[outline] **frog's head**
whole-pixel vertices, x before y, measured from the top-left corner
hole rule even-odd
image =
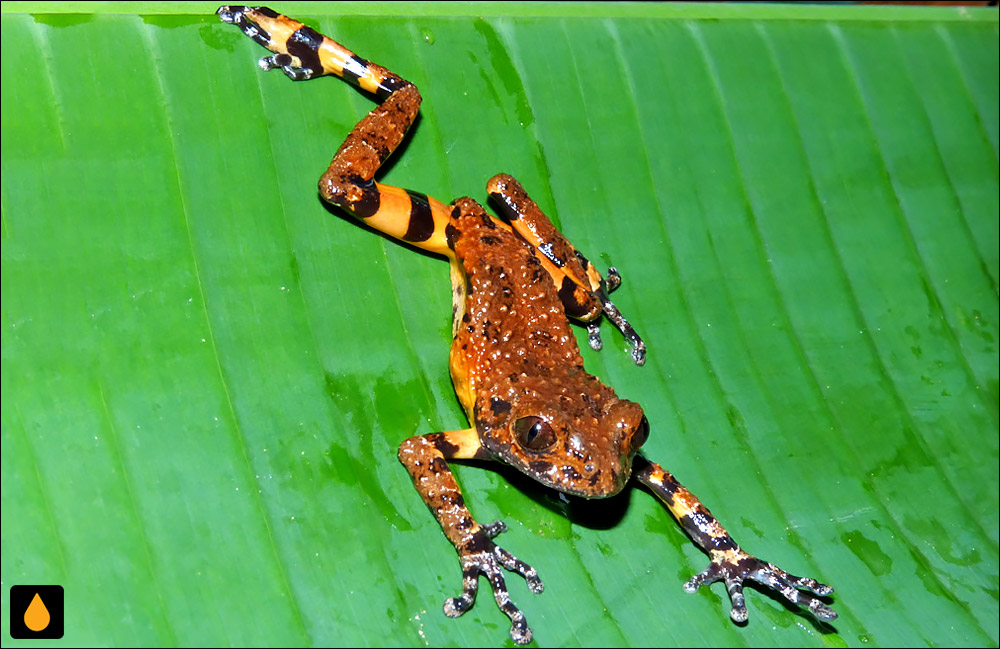
[[[612,390],[580,369],[579,374],[561,378],[517,375],[487,393],[493,396],[478,399],[475,409],[475,421],[484,447],[496,456],[539,482],[561,491],[586,498],[600,498],[616,495],[630,478],[633,457],[648,437],[649,426],[641,406],[631,401],[619,399]]]

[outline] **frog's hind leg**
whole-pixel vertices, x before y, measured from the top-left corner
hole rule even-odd
[[[347,48],[298,21],[261,6],[224,5],[217,10],[217,14],[223,22],[236,25],[251,39],[275,54],[259,60],[260,68],[267,70],[280,67],[292,80],[304,80],[325,75],[335,75],[366,91],[376,94],[380,100],[385,100],[396,90],[409,83],[387,69],[360,58]]]
[[[590,346],[597,351],[602,347],[599,330],[599,318],[602,312],[612,321],[630,343],[634,362],[638,365],[645,363],[645,344],[608,296],[621,284],[621,278],[616,269],[609,268],[607,280],[601,276],[594,265],[569,242],[528,195],[517,180],[506,174],[498,174],[488,181],[487,190],[515,231],[539,252],[544,266],[556,284],[559,296],[569,316],[587,323]]]
[[[319,191],[324,199],[349,211],[369,225],[391,236],[436,253],[451,256],[444,234],[450,211],[443,203],[424,194],[378,183],[373,180],[377,171],[399,145],[415,119],[421,105],[421,96],[416,86],[383,67],[359,57],[344,46],[295,20],[264,7],[222,6],[217,13],[223,21],[239,26],[247,36],[274,53],[260,60],[260,66],[267,70],[279,67],[293,80],[303,80],[326,75],[337,76],[374,95],[382,103],[358,123],[343,143],[319,183]]]
[[[419,106],[419,95],[415,86],[409,85],[392,94],[386,101],[358,123],[341,146],[319,183],[320,194],[328,202],[346,209],[369,225],[393,237],[430,251],[451,257],[451,252],[446,243],[445,230],[449,221],[450,209],[438,200],[425,194],[375,182],[373,178],[378,169],[400,143]]]

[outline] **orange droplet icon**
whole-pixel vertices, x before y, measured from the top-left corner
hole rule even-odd
[[[50,614],[48,610],[45,606],[38,593],[36,593],[24,614],[24,622],[28,629],[35,632],[39,632],[45,629],[50,623]]]

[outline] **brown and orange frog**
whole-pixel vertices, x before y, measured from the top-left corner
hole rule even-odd
[[[535,569],[497,545],[493,539],[507,528],[501,521],[482,525],[473,518],[447,462],[453,459],[493,459],[510,465],[548,487],[587,499],[617,495],[633,477],[655,493],[694,541],[710,556],[710,566],[683,585],[691,593],[703,584],[724,580],[732,602],[731,618],[738,623],[748,619],[742,588],[749,579],[808,609],[820,620],[833,621],[837,614],[816,596],[829,596],[834,590],[812,579],[796,577],[743,551],[710,512],[669,473],[638,453],[650,431],[641,405],[618,397],[615,391],[587,372],[566,316],[587,322],[591,347],[601,348],[597,324],[603,314],[613,321],[630,343],[635,364],[643,364],[646,346],[607,296],[621,283],[617,272],[610,268],[607,281],[560,233],[512,177],[501,174],[489,180],[488,191],[505,220],[489,215],[475,200],[460,197],[448,206],[424,194],[374,182],[374,175],[401,142],[420,109],[421,97],[414,85],[386,69],[361,58],[333,40],[300,23],[264,7],[223,6],[217,15],[275,54],[260,59],[262,69],[281,68],[293,81],[334,74],[375,95],[382,103],[356,125],[319,181],[321,197],[391,236],[449,259],[453,293],[453,339],[449,362],[455,389],[472,425],[468,429],[415,436],[401,443],[398,456],[459,555],[463,572],[463,594],[445,601],[444,613],[456,618],[473,606],[480,574],[488,579],[498,606],[512,620],[510,634],[515,643],[528,644],[533,636],[522,612],[509,600],[502,569],[520,574],[536,594],[544,589]]]

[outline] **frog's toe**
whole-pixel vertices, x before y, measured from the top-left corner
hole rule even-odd
[[[511,602],[502,573],[498,570],[486,575],[490,582],[497,605],[508,617],[511,622],[510,637],[518,644],[528,644],[532,638],[532,632],[523,613]]]
[[[745,605],[745,599],[743,593],[743,578],[728,578],[721,562],[713,561],[708,568],[692,578],[684,584],[684,591],[694,593],[704,584],[710,584],[724,579],[732,605],[730,616],[733,621],[739,624],[745,623],[748,618],[748,611]]]
[[[246,9],[246,6],[236,5],[223,5],[218,8],[216,13],[224,23],[237,24],[239,20],[241,20]]]
[[[498,546],[496,550],[498,558],[505,568],[511,572],[515,572],[523,577],[532,593],[537,594],[541,593],[544,589],[544,585],[538,576],[537,572],[533,567],[517,558]]]
[[[296,67],[294,63],[294,59],[289,55],[285,53],[278,53],[273,55],[263,57],[258,61],[258,65],[262,70],[268,71],[279,67],[288,77],[294,81],[308,80],[314,76],[314,71],[310,68]]]
[[[282,53],[279,53],[263,57],[258,61],[258,65],[262,70],[267,71],[276,68],[280,68],[292,64],[292,59],[290,55]]]
[[[481,530],[485,534],[487,538],[492,539],[502,533],[507,531],[507,525],[502,521],[498,520],[488,524],[481,526]]]
[[[622,279],[620,274],[616,267],[609,267],[606,276],[605,280],[607,291],[610,294],[619,288],[622,282]]]
[[[245,35],[264,47],[268,47],[270,43],[270,35],[259,26],[249,14],[253,13],[254,9],[250,7],[239,5],[223,5],[217,10],[217,14],[223,22],[238,26]]]
[[[834,591],[832,587],[818,582],[814,579],[797,577],[786,572],[771,563],[766,563],[751,574],[749,578],[779,593],[790,603],[808,608],[813,616],[822,621],[829,622],[836,620],[838,616],[836,612],[811,593],[823,597],[831,595]]]
[[[588,337],[588,345],[595,351],[600,351],[603,347],[603,342],[600,335],[600,320],[587,323]]]
[[[632,358],[635,365],[640,366],[644,365],[646,358],[646,348],[645,343],[640,339],[633,343],[633,346],[631,352]]]
[[[463,570],[463,593],[459,597],[449,598],[444,603],[443,610],[446,616],[453,618],[460,617],[472,607],[475,601],[478,588],[478,570]]]
[[[728,579],[725,581],[727,590],[729,593],[732,606],[730,612],[730,616],[733,621],[738,624],[745,624],[749,616],[745,603],[745,599],[743,593],[742,580],[736,579]]]
[[[516,573],[525,579],[530,590],[536,594],[541,593],[544,589],[544,585],[538,576],[537,572],[533,567],[519,559],[502,548],[493,544],[493,551],[498,561],[508,570]],[[493,523],[482,526],[483,531],[489,539],[493,539],[500,533],[507,531],[507,525],[500,520]]]

